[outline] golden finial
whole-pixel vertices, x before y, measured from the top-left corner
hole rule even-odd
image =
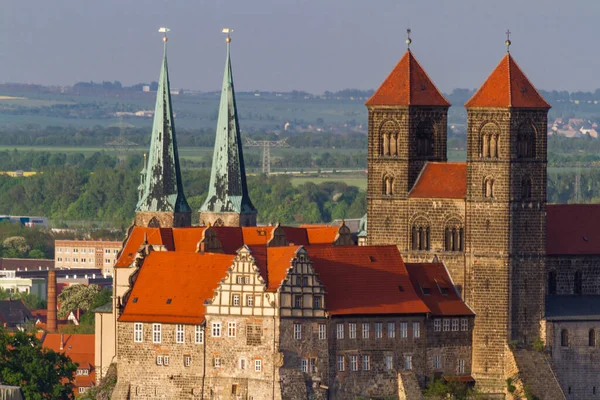
[[[505,44],[507,48],[507,53],[511,52],[510,51],[510,47],[511,43],[510,37],[511,33],[510,30],[507,30],[506,32],[507,38],[505,42]]]
[[[159,32],[164,33],[163,41],[166,42],[168,41],[167,32],[171,31],[170,30],[169,28],[165,27],[161,27],[159,30]]]
[[[223,28],[222,31],[222,33],[226,33],[227,34],[226,43],[230,43],[231,41],[231,33],[235,30],[228,28]]]
[[[409,28],[406,30],[407,34],[407,38],[406,41],[407,47],[410,51],[410,46],[412,42],[411,35],[411,29]]]

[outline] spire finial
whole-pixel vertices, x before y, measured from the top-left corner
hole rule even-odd
[[[507,38],[505,42],[505,44],[507,48],[507,53],[510,53],[510,49],[511,41],[510,39],[511,31],[509,30],[506,31]]]
[[[226,33],[227,35],[226,42],[228,45],[231,41],[231,33],[235,30],[228,28],[223,28],[222,31],[222,33]]]
[[[168,40],[168,38],[167,34],[170,30],[169,28],[165,27],[161,27],[160,29],[159,27],[159,32],[164,33],[163,41],[166,43]]]
[[[406,31],[407,33],[407,37],[406,42],[408,50],[410,50],[410,46],[412,42],[411,35],[411,30],[409,27]]]

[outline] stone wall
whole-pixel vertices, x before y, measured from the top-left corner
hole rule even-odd
[[[199,219],[201,225],[224,226],[234,227],[247,226],[256,226],[257,222],[257,213],[246,213],[224,212],[220,213],[212,212],[200,212]]]
[[[135,225],[146,227],[166,228],[175,227],[187,227],[191,226],[191,213],[158,212],[136,212]]]
[[[600,294],[600,255],[575,256],[567,255],[562,256],[548,256],[546,259],[546,271],[545,276],[546,292],[548,292],[548,275],[552,272],[556,274],[556,295],[565,295],[574,294],[574,288],[575,272],[580,271],[582,275],[582,295],[596,295]]]

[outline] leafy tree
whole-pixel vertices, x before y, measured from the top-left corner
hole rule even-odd
[[[484,397],[474,389],[467,385],[458,381],[450,381],[448,382],[443,379],[434,377],[427,385],[427,386],[423,393],[425,399],[436,400],[449,399],[458,400],[479,399],[483,399]]]
[[[58,297],[60,308],[58,315],[61,319],[67,317],[70,312],[76,310],[77,308],[90,311],[97,295],[101,292],[100,286],[93,284],[91,285],[75,285],[65,288]]]
[[[74,376],[77,366],[67,356],[42,347],[41,342],[34,335],[19,331],[10,334],[3,328],[0,332],[0,379],[3,384],[9,385],[20,386],[26,399],[36,400],[49,399],[73,399],[73,384]]]
[[[77,397],[80,400],[109,400],[111,396],[117,381],[117,375],[116,364],[111,364],[108,369],[106,374],[98,385],[93,387],[82,396]]]

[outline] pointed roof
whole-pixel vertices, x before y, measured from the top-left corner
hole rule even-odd
[[[540,108],[549,109],[551,107],[542,97],[537,91],[509,53],[507,53],[502,59],[498,65],[488,78],[474,95],[465,103],[465,107],[495,107],[534,108]]]
[[[407,50],[401,59],[379,88],[365,104],[368,106],[375,105],[402,106],[439,106],[448,107],[451,105],[436,87],[416,59],[410,50]]]
[[[230,53],[230,37],[227,43],[227,52],[220,104],[209,190],[207,198],[200,210],[202,212],[213,212],[218,213],[222,212],[253,213],[257,212],[250,199],[248,193],[237,111],[232,73]]]
[[[168,72],[166,39],[165,39],[163,60],[159,79],[150,147],[147,165],[142,174],[142,189],[140,198],[136,208],[136,212],[192,212],[184,196],[179,161],[170,91],[170,86]]]

